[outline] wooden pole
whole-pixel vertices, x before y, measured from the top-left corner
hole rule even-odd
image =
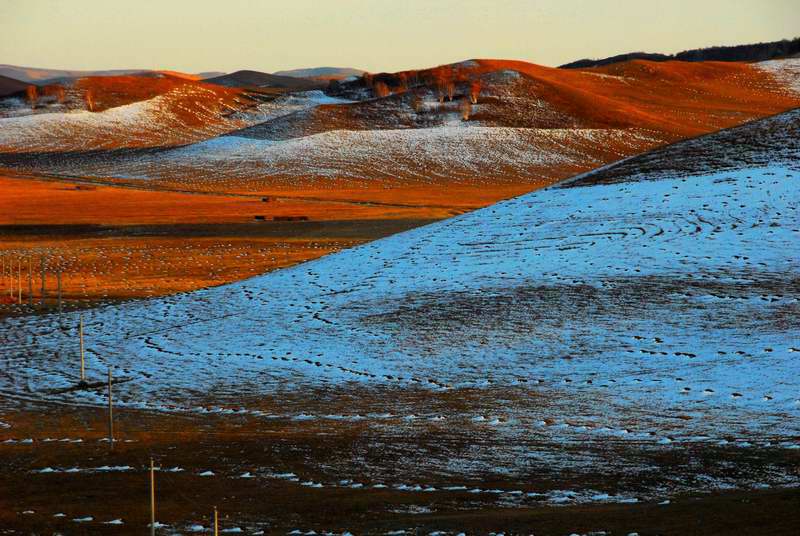
[[[8,281],[8,295],[13,296],[14,289],[12,281],[14,281],[9,274]],[[3,255],[3,284],[6,285],[6,257],[7,256]],[[12,262],[9,258],[8,264],[9,270],[10,275],[12,267],[11,261]]]
[[[219,535],[218,528],[218,511],[216,506],[214,506],[213,519],[213,532],[214,536],[218,536]]]
[[[23,259],[19,258],[18,261],[17,283],[18,289],[18,305],[22,305],[22,297],[21,268],[22,260]]]
[[[2,257],[2,274],[3,284],[10,283],[11,283],[11,278],[9,278],[7,282],[6,279],[6,258],[4,254]],[[13,290],[9,285],[9,295],[12,295]],[[10,260],[9,263],[11,262]]]
[[[85,382],[85,363],[84,350],[83,327],[83,316],[81,313],[79,324],[79,332],[80,354],[80,378],[81,382]]]
[[[150,498],[151,520],[151,536],[155,536],[156,532],[155,523],[155,486],[154,467],[154,463],[152,457],[150,460]]]
[[[110,366],[108,369],[108,432],[110,448],[113,450],[114,446],[113,419],[113,410],[112,387],[112,372]]]
[[[46,282],[45,275],[45,260],[44,256],[40,256],[40,266],[41,288],[41,306],[44,307],[45,303],[46,288],[45,287]]]
[[[61,270],[59,269],[57,273],[57,296],[58,310],[60,314],[62,311],[62,281]]]
[[[33,307],[33,298],[32,275],[32,261],[30,255],[28,257],[28,298],[29,306]]]

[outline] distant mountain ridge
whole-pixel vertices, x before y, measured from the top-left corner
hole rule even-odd
[[[267,87],[302,91],[306,90],[321,89],[327,86],[327,83],[315,80],[288,76],[275,75],[258,71],[246,70],[241,70],[231,73],[216,77],[205,79],[204,82],[207,83],[229,87],[257,87],[262,88]]]
[[[79,70],[51,69],[0,64],[0,75],[15,79],[24,82],[36,84],[52,79],[63,78],[77,78],[91,76],[107,76],[124,75],[144,72],[147,70],[141,69],[97,70]]]
[[[353,76],[360,76],[367,71],[346,67],[317,67],[313,68],[304,68],[278,71],[272,74],[279,76],[284,76],[300,78],[304,78],[322,80],[341,80]]]
[[[116,76],[154,74],[161,74],[194,80],[225,75],[221,72],[185,73],[170,70],[148,69],[85,70],[55,69],[0,64],[0,75],[9,78],[28,84],[42,85],[72,79],[102,76]]]
[[[668,54],[637,52],[633,52],[600,59],[583,59],[562,65],[558,68],[570,69],[575,68],[588,68],[602,66],[625,61],[640,59],[654,61],[667,61],[672,60],[696,62],[701,61],[738,61],[751,62],[797,56],[800,52],[800,37],[789,40],[785,39],[779,41],[729,46],[718,46],[688,50],[674,54]]]

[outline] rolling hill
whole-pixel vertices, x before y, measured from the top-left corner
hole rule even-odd
[[[628,62],[589,70],[552,69],[520,62],[477,60],[413,72],[379,74],[331,85],[326,92],[230,88],[163,73],[75,79],[63,85],[41,87],[35,108],[20,98],[0,99],[0,182],[19,202],[8,202],[6,250],[23,243],[45,248],[74,271],[65,282],[78,286],[71,306],[88,301],[159,295],[224,283],[322,255],[334,249],[455,215],[547,186],[561,179],[685,138],[721,129],[800,105],[800,68],[797,60],[778,60],[754,64]],[[164,196],[177,204],[171,209],[164,203],[149,218],[146,230],[135,211],[109,229],[73,229],[77,214],[97,214],[94,205],[102,196],[83,190],[83,185],[112,193],[124,188],[142,192],[142,203]],[[241,250],[223,261],[227,268],[198,276],[177,266],[201,266],[220,251]],[[226,209],[204,216],[202,225],[189,224],[203,211],[195,193],[213,194]],[[42,240],[43,233],[71,230],[69,243]],[[20,180],[49,180],[51,188],[23,188]],[[183,253],[187,232],[209,238],[193,240],[191,254]],[[34,226],[23,236],[15,226],[24,215]],[[123,258],[129,259],[142,272],[135,278]],[[104,212],[116,216],[123,207],[104,206]],[[72,214],[58,206],[75,206]],[[468,97],[477,102],[465,107]]]
[[[791,40],[786,39],[772,42],[729,46],[719,46],[688,50],[673,54],[668,54],[637,52],[622,54],[600,59],[582,59],[559,66],[566,69],[599,67],[615,63],[634,60],[665,61],[677,60],[682,61],[721,61],[750,62],[765,61],[775,59],[796,57],[800,52],[800,38],[795,38]]]
[[[272,74],[276,75],[320,80],[342,80],[351,77],[357,77],[362,75],[365,71],[358,69],[342,67],[317,67],[315,68],[305,68],[279,71]]]
[[[29,84],[16,79],[0,75],[0,98],[4,97],[25,91]]]
[[[266,88],[274,88],[285,89],[295,91],[304,91],[324,88],[326,84],[318,81],[292,76],[283,76],[256,71],[248,70],[241,70],[235,72],[211,78],[204,79],[205,83],[220,85],[228,87],[238,87],[245,88],[249,87]]]
[[[246,117],[245,112],[272,98],[262,94],[257,95],[237,88],[230,88],[163,73],[78,78],[46,86],[39,90],[40,97],[35,107],[15,101],[0,107],[0,126],[0,151],[11,153],[31,153],[52,151],[67,152],[109,150],[182,145],[206,139],[252,124]]]
[[[149,73],[166,73],[185,78],[196,79],[201,79],[224,74],[219,72],[209,72],[193,74],[167,70],[137,69],[93,70],[69,70],[19,66],[6,64],[0,64],[0,75],[17,79],[21,81],[38,85],[43,85],[61,80],[68,80],[81,78],[114,76],[137,75]]]
[[[53,69],[19,66],[4,64],[0,64],[0,75],[11,77],[25,82],[37,84],[46,80],[58,78],[77,78],[91,76],[115,76],[133,74],[144,71],[141,69],[97,70],[75,70]]]
[[[494,60],[474,60],[425,70],[378,74],[339,84],[323,92],[298,92],[272,96],[268,102],[231,104],[248,111],[241,115],[223,107],[202,117],[216,126],[186,135],[179,120],[157,128],[159,135],[127,136],[116,108],[89,117],[119,126],[119,135],[107,136],[105,127],[89,131],[76,140],[72,124],[80,117],[51,114],[4,119],[0,138],[0,165],[31,173],[53,173],[168,189],[294,196],[403,205],[449,206],[459,210],[485,205],[664,144],[735,125],[800,105],[795,59],[760,64],[663,62],[634,61],[586,70],[553,69],[522,62]],[[220,91],[238,91],[242,96],[229,98],[247,101],[246,90],[183,80],[179,83],[215,98]],[[180,145],[172,150],[105,152],[95,150],[112,146],[126,149]],[[135,107],[152,106],[154,115],[159,104],[144,100]],[[91,129],[91,124],[82,124],[77,129]]]
[[[474,489],[475,496],[499,494],[508,508],[547,504],[658,502],[683,493],[798,485],[797,473],[779,459],[798,446],[800,407],[797,357],[797,228],[800,112],[795,110],[721,132],[678,143],[474,212],[236,284],[176,296],[97,309],[85,313],[89,376],[102,379],[108,366],[124,381],[116,388],[119,406],[192,415],[221,413],[275,422],[285,419],[331,440],[340,426],[358,425],[360,443],[336,448],[336,457],[304,460],[302,466],[323,489],[357,484],[368,494],[375,484],[445,494],[452,489]],[[68,388],[77,382],[75,358],[77,315],[68,315],[57,330],[47,318],[10,319],[0,323],[5,345],[0,391],[7,405],[40,400],[103,406],[103,394]],[[226,475],[242,469],[219,458],[213,471]],[[364,464],[363,441],[384,454]],[[730,473],[730,459],[746,464],[747,470]],[[252,470],[266,480],[280,478],[260,467]]]

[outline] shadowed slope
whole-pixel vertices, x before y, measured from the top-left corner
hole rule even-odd
[[[323,88],[328,84],[317,81],[311,80],[300,77],[284,76],[248,70],[242,70],[216,77],[204,79],[207,83],[231,87],[263,87],[287,89],[294,91],[303,91]]]
[[[29,85],[25,83],[16,79],[0,75],[0,97],[3,97],[17,93],[23,92]]]

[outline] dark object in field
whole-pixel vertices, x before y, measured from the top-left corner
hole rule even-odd
[[[270,200],[270,198],[268,197],[262,197],[261,200],[263,202],[269,202]]]
[[[263,221],[265,220],[265,216],[263,215],[255,215],[255,220],[259,221]]]
[[[309,220],[308,216],[274,216],[272,221],[307,221]]]
[[[88,382],[83,380],[71,386],[64,388],[51,389],[46,391],[51,394],[61,394],[82,391],[89,391],[106,387],[109,384],[105,381]],[[112,384],[115,385],[126,383],[132,381],[134,378],[125,377],[121,378],[116,378],[112,380]]]
[[[84,185],[79,184],[75,186],[75,190],[92,191],[96,190],[96,186]]]

